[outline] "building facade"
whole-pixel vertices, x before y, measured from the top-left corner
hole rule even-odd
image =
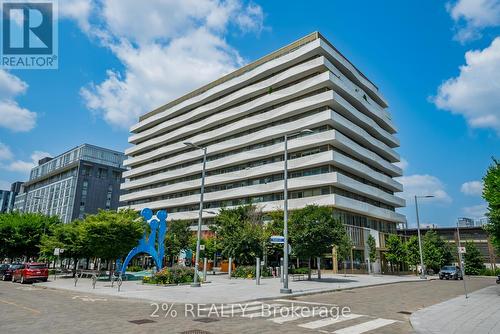
[[[457,223],[459,227],[474,227],[475,223],[474,219],[465,217],[460,217],[459,219],[458,217]]]
[[[82,218],[87,214],[96,213],[98,209],[117,209],[119,205],[120,184],[122,180],[124,154],[119,152],[87,144],[83,144],[54,158],[45,158],[39,161],[39,165],[31,170],[30,179],[23,184],[21,193],[17,197],[15,203],[15,209],[24,212],[38,212],[48,215],[57,215],[65,223]]]
[[[11,212],[14,208],[15,201],[16,197],[20,191],[22,183],[23,182],[15,182],[11,184],[11,186],[10,190],[0,190],[0,213],[7,213]]]
[[[467,242],[472,242],[478,248],[482,255],[484,264],[489,268],[500,267],[500,254],[495,249],[487,232],[482,227],[468,226],[459,228],[461,246],[465,246]],[[430,230],[434,231],[442,238],[449,243],[452,248],[454,254],[457,254],[456,250],[458,246],[458,235],[456,227],[438,227],[436,228],[421,228],[421,235],[423,235]],[[399,232],[403,235],[408,236],[417,236],[417,229],[409,229]],[[458,254],[456,260],[458,264]]]
[[[145,207],[168,210],[170,219],[196,220],[198,215],[203,154],[200,149],[187,146],[186,141],[207,148],[205,191],[203,218],[210,220],[220,208],[253,203],[266,212],[283,208],[284,135],[288,134],[288,169],[289,209],[301,208],[308,204],[328,205],[334,207],[338,216],[345,224],[385,231],[395,231],[397,223],[405,222],[405,217],[394,210],[405,205],[405,201],[396,195],[403,187],[394,178],[402,175],[402,170],[394,164],[401,158],[395,150],[399,145],[394,124],[387,110],[388,104],[375,86],[322,36],[315,32],[234,72],[142,116],[132,128],[129,141],[133,146],[126,150],[127,160],[121,199],[124,205],[139,210]],[[308,133],[296,134],[305,129],[312,130]]]

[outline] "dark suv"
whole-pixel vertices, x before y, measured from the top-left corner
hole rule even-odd
[[[451,279],[458,280],[458,279],[463,280],[463,277],[462,272],[460,268],[456,266],[444,266],[439,272],[439,277],[442,281],[442,279],[447,279],[447,280]]]
[[[22,266],[22,264],[18,263],[15,263],[11,264],[5,264],[1,265],[0,270],[0,277],[1,277],[3,281],[11,280],[13,272],[17,269],[21,268]]]

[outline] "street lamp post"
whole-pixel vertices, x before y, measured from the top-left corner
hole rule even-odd
[[[314,131],[307,129],[305,129],[298,132],[284,135],[284,243],[283,270],[283,286],[280,290],[280,293],[284,293],[289,294],[293,292],[288,286],[288,248],[288,162],[287,164],[288,156],[288,137],[304,133],[311,133]]]
[[[203,151],[203,156],[202,173],[200,194],[200,198],[199,215],[197,231],[196,253],[195,258],[195,269],[194,282],[190,285],[193,287],[201,287],[200,283],[198,279],[199,267],[200,246],[201,236],[201,232],[203,209],[203,205],[204,189],[205,179],[206,163],[207,147],[201,147],[197,145],[190,142],[186,142],[185,145],[191,147],[199,149]]]
[[[465,275],[464,265],[462,257],[461,246],[461,241],[460,237],[459,224],[457,220],[457,235],[458,247],[457,247],[459,258],[459,262],[460,268],[462,275],[462,279],[464,284],[465,298],[467,299],[468,297],[466,284]]]
[[[416,214],[417,228],[418,237],[419,249],[420,256],[421,272],[420,278],[422,279],[426,279],[425,266],[424,268],[423,256],[422,245],[420,227],[419,217],[418,204],[418,198],[432,198],[435,196],[431,195],[419,196],[415,195],[414,197],[415,201]]]

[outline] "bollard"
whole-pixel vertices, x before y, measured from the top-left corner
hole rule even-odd
[[[92,286],[94,290],[96,285],[97,279],[97,277],[95,273],[92,275]]]
[[[78,286],[77,285],[78,279],[79,281],[79,276],[77,272],[75,273],[74,282],[74,287]]]
[[[121,274],[120,274],[117,280],[118,290],[119,293],[121,288],[122,282],[122,278]]]
[[[320,257],[317,257],[317,265],[318,279],[321,279],[321,261]]]
[[[282,284],[284,280],[283,279],[283,258],[281,258],[280,261],[280,281]]]
[[[260,265],[261,267],[260,259],[258,256],[256,259],[256,284],[259,285],[260,285],[260,273],[261,275],[260,270],[261,270]]]
[[[231,279],[232,267],[232,259],[230,256],[229,260],[228,273],[228,278]]]
[[[206,282],[207,270],[207,259],[205,256],[203,264],[203,282]]]

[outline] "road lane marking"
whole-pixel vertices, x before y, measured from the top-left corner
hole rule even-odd
[[[309,309],[306,313],[306,311],[299,312],[298,314],[289,314],[285,316],[277,317],[278,318],[268,319],[268,320],[278,324],[283,324],[283,323],[292,321],[313,316],[315,312],[311,312]],[[299,310],[302,308],[300,307],[295,307],[295,309]]]
[[[351,326],[341,329],[338,330],[332,333],[339,334],[359,334],[364,333],[368,331],[374,330],[391,324],[397,322],[396,320],[378,318],[373,320],[369,321],[356,325]]]
[[[36,314],[41,314],[41,311],[32,308],[17,304],[18,303],[7,301],[9,300],[0,299],[0,302],[18,307],[32,312]]]
[[[317,305],[330,306],[337,306],[339,305],[326,303],[315,302],[311,302],[298,300],[282,299],[277,299],[273,301],[280,302],[287,302],[297,304]]]
[[[358,318],[364,315],[352,314],[348,314],[350,315],[344,316],[326,318],[310,322],[303,324],[298,325],[299,327],[311,329],[315,329],[323,327],[341,322]]]
[[[72,297],[72,300],[80,299],[80,300],[88,302],[103,301],[107,301],[107,299],[105,298],[91,298],[87,296],[76,296]]]

